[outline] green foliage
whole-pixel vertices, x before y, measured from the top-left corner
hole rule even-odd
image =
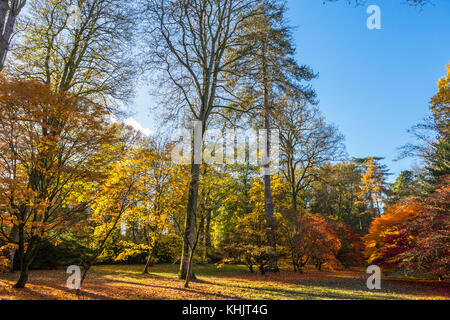
[[[53,269],[59,267],[64,267],[72,265],[80,265],[80,258],[93,253],[90,249],[85,247],[74,239],[64,237],[56,242],[52,242],[47,239],[43,240],[39,243],[35,258],[32,262],[30,266],[31,269]],[[14,268],[19,268],[18,263]],[[19,261],[15,260],[16,264]]]
[[[165,235],[161,236],[155,248],[154,255],[158,263],[174,263],[179,260],[182,244],[182,240],[179,236],[172,234],[168,234],[170,235]]]
[[[416,180],[413,171],[402,171],[393,184],[390,186],[389,195],[386,202],[390,205],[394,204],[410,196],[416,195]]]

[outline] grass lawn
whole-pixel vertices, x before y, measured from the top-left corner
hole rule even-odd
[[[30,280],[25,289],[13,289],[12,286],[18,274],[0,274],[0,299],[132,299],[181,299],[185,300],[210,299],[373,299],[450,299],[450,281],[383,279],[381,285],[383,289],[373,291],[367,290],[366,281],[368,275],[360,271],[319,272],[308,268],[303,275],[284,270],[280,273],[264,275],[252,274],[243,266],[225,266],[219,269],[212,265],[197,265],[195,269],[198,280],[191,283],[189,290],[183,287],[184,282],[177,278],[178,265],[152,265],[150,275],[140,274],[144,266],[95,266],[88,276],[81,295],[77,297],[65,287],[68,275],[64,270],[34,270],[30,272]]]

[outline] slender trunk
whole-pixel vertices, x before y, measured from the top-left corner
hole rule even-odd
[[[291,256],[293,268],[294,272],[297,272],[297,268],[296,259],[294,254],[291,255]]]
[[[151,250],[144,269],[143,274],[147,274],[148,272],[148,270],[151,264],[151,260],[153,259],[154,249],[156,246],[156,242],[155,245]]]
[[[211,215],[211,210],[208,210],[208,213],[206,219],[206,230],[205,239],[207,248],[211,248]]]
[[[297,215],[297,203],[296,194],[293,190],[292,193],[292,203],[293,213],[295,214],[293,224],[294,222],[294,231],[296,235],[299,231],[300,227],[299,228],[299,223]]]
[[[8,1],[2,0],[0,3],[0,73],[4,67],[4,66],[9,49],[10,43],[14,30],[14,28],[17,17],[21,10],[23,5],[13,9],[8,6]]]
[[[3,69],[5,60],[9,45],[9,41],[7,41],[7,37],[4,33],[4,25],[6,22],[7,17],[8,13],[8,1],[6,1],[0,0],[0,71]]]
[[[29,241],[28,246],[26,252],[25,249],[24,232],[19,227],[19,247],[20,269],[20,273],[19,278],[14,287],[17,288],[24,288],[28,280],[29,271],[29,267],[34,258],[37,247],[39,242],[38,238],[32,237]]]
[[[18,280],[14,286],[16,288],[25,288],[25,286],[28,280],[29,266],[30,265],[24,264],[21,265],[20,275]]]
[[[192,269],[192,262],[195,248],[192,248],[192,250],[190,250],[189,259],[188,267],[187,269],[186,276],[185,280],[184,287],[187,288],[189,287],[189,283],[193,274]]]
[[[183,238],[183,248],[181,261],[180,266],[180,273],[179,275],[180,279],[187,279],[187,275],[189,271],[189,278],[195,279],[191,265],[190,253],[194,243],[195,228],[197,208],[198,195],[199,183],[199,175],[200,165],[193,162],[191,169],[191,179],[189,187],[188,201],[186,214],[185,219],[185,228]]]
[[[204,220],[202,219],[198,228],[198,230],[196,234],[195,233],[195,238],[191,247],[190,245],[190,251],[188,265],[184,287],[187,288],[189,287],[189,283],[191,279],[196,279],[192,277],[193,275],[192,269],[193,267],[193,259],[195,251],[196,248],[199,240],[200,231],[203,230],[204,226]]]
[[[110,236],[117,226],[118,223],[121,219],[122,215],[124,211],[124,207],[122,207],[120,213],[116,218],[111,228],[107,233],[94,254],[89,260],[88,258],[88,262],[84,264],[84,270],[83,275],[81,279],[79,287],[76,291],[77,296],[81,293],[81,289],[88,272],[97,259],[102,253],[104,250],[106,243]]]
[[[205,225],[203,239],[203,262],[206,263],[208,262],[208,250],[211,246],[210,226],[211,222],[211,211],[212,210],[208,209]]]
[[[265,275],[266,270],[264,269],[266,269],[264,265],[260,265],[259,267],[261,274],[261,275]]]
[[[206,222],[205,225],[204,229],[202,233],[202,260],[203,264],[207,264],[207,252],[206,235]]]
[[[17,230],[19,238],[18,253],[18,255],[20,263],[20,274],[19,279],[16,283],[14,287],[19,288],[24,288],[28,278],[28,268],[26,268],[25,259],[25,243],[23,225],[19,225]]]
[[[262,62],[264,101],[264,124],[267,135],[263,165],[264,169],[264,197],[265,205],[266,225],[268,245],[274,249],[274,253],[276,253],[276,248],[274,224],[274,209],[271,188],[270,155],[270,122],[269,89],[267,65],[265,53],[265,45],[263,45],[262,54]],[[275,255],[270,258],[269,265],[269,271],[278,271],[277,260]]]

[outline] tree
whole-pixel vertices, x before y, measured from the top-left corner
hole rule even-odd
[[[400,256],[403,262],[402,265],[407,271],[418,272],[424,272],[438,276],[441,280],[450,275],[450,252],[448,244],[450,243],[450,183],[450,176],[446,175],[435,192],[425,199],[419,214],[412,220],[407,223],[404,232],[410,234],[414,237],[413,244],[403,253]]]
[[[280,129],[281,157],[281,168],[283,175],[287,182],[292,205],[292,210],[297,211],[298,203],[300,194],[306,192],[313,182],[319,179],[317,168],[329,161],[334,161],[339,159],[344,155],[343,137],[334,126],[328,125],[317,109],[309,109],[306,103],[290,100],[286,100],[281,112],[277,117],[277,124]]]
[[[144,184],[144,172],[147,168],[142,161],[149,158],[142,157],[142,150],[145,146],[130,146],[119,143],[103,146],[108,149],[113,148],[105,152],[118,152],[117,161],[110,162],[104,169],[104,176],[100,183],[87,183],[81,186],[80,192],[77,196],[78,199],[93,199],[88,207],[90,211],[87,223],[88,233],[92,238],[90,245],[92,253],[85,257],[82,257],[83,271],[80,283],[80,288],[76,291],[79,295],[83,283],[90,269],[97,259],[103,252],[111,236],[126,216],[129,213],[137,206],[139,199],[138,195]]]
[[[213,248],[213,238],[212,233],[214,225],[215,227],[217,217],[221,214],[220,210],[223,203],[230,195],[234,188],[235,181],[223,170],[222,166],[216,166],[203,164],[202,173],[203,178],[200,184],[199,215],[199,228],[196,229],[200,232],[199,236],[202,241],[202,259],[203,263],[207,263],[208,257]]]
[[[222,235],[219,247],[219,252],[223,255],[222,259],[222,263],[231,262],[246,264],[253,273],[253,266],[257,266],[262,274],[271,269],[270,264],[270,260],[278,258],[279,254],[268,244],[266,227],[267,229],[266,219],[264,211],[265,206],[264,195],[264,183],[262,179],[255,177],[250,180],[250,187],[246,192],[247,194],[243,201],[248,201],[248,206],[244,212],[232,211],[232,216],[236,219],[235,224],[229,232]],[[275,174],[272,186],[274,193],[274,198],[282,199],[282,186],[280,177]],[[279,216],[279,208],[275,207],[275,222],[276,224]],[[237,194],[237,198],[241,198],[242,194]]]
[[[380,216],[382,211],[381,206],[384,200],[384,194],[388,193],[385,181],[385,176],[388,174],[385,166],[378,163],[381,158],[370,157],[363,159],[356,159],[355,161],[363,166],[364,171],[361,177],[360,191],[358,195],[358,205],[367,205],[367,210],[363,213],[369,220]],[[363,230],[362,224],[360,224],[360,229]]]
[[[99,147],[109,140],[109,133],[105,126],[108,113],[103,107],[87,99],[79,98],[67,93],[58,93],[51,90],[49,86],[35,81],[11,81],[1,78],[0,83],[0,198],[1,207],[0,233],[7,242],[17,247],[20,264],[20,276],[15,286],[22,289],[28,280],[28,269],[33,259],[40,240],[48,236],[49,231],[64,227],[75,216],[86,209],[90,201],[76,202],[71,201],[75,185],[84,181],[98,178],[96,168],[90,161],[93,156],[99,152]],[[103,161],[98,161],[96,165],[101,166]],[[10,233],[14,228],[16,233]]]
[[[241,55],[229,60],[225,59],[225,53],[228,48],[235,45],[236,37],[239,27],[248,17],[248,11],[254,1],[250,0],[162,0],[145,0],[148,26],[147,30],[154,30],[149,34],[144,35],[149,41],[145,42],[152,51],[149,55],[148,64],[154,68],[161,77],[162,83],[168,90],[169,113],[173,116],[179,115],[182,109],[182,116],[190,120],[200,121],[202,127],[195,139],[197,148],[192,148],[191,173],[185,222],[183,253],[180,266],[180,278],[188,279],[194,276],[192,267],[189,261],[190,252],[193,248],[195,231],[200,173],[200,165],[197,157],[198,153],[194,154],[195,149],[201,152],[201,144],[208,123],[212,115],[218,113],[227,104],[227,93],[222,84],[227,75],[239,62]]]
[[[332,233],[337,237],[340,242],[340,247],[335,256],[338,261],[345,267],[356,266],[362,266],[364,262],[364,259],[362,254],[364,245],[360,236],[352,230],[350,226],[343,222],[332,220],[327,222],[333,230]]]
[[[169,224],[179,212],[185,208],[184,204],[187,187],[187,182],[182,167],[176,167],[171,164],[169,156],[171,148],[170,145],[155,147],[156,155],[155,159],[151,163],[151,172],[147,172],[144,185],[141,194],[140,206],[137,209],[140,220],[144,222],[144,234],[150,251],[148,255],[147,262],[143,272],[147,273],[156,248],[163,234],[168,232],[170,226]]]
[[[449,125],[448,114],[450,100],[449,89],[449,74],[438,81],[438,91],[432,98],[430,102],[430,109],[433,116],[428,118],[423,122],[413,127],[410,131],[419,142],[418,144],[407,144],[401,148],[402,153],[399,158],[414,157],[418,157],[424,160],[425,164],[424,168],[419,173],[417,179],[418,190],[422,196],[426,197],[434,192],[440,181],[443,176],[450,174],[450,136],[448,130]]]
[[[318,179],[312,183],[310,188],[307,193],[307,199],[310,211],[315,214],[319,214],[333,220],[342,221],[349,225],[352,229],[361,231],[361,225],[369,225],[371,221],[365,221],[360,213],[365,212],[367,205],[357,205],[361,179],[362,174],[360,169],[355,163],[349,162],[340,162],[334,165],[330,164],[322,165],[317,171],[316,175]]]
[[[276,253],[272,247],[264,245],[257,245],[249,243],[243,239],[246,238],[243,231],[238,230],[234,233],[226,236],[226,237],[221,243],[219,250],[222,259],[219,267],[226,263],[244,263],[252,274],[254,270],[253,266],[257,266],[263,276],[266,272],[270,261]],[[264,233],[260,234],[264,237]]]
[[[0,0],[0,72],[3,70],[11,42],[15,27],[16,21],[19,15],[26,3],[26,0]]]
[[[400,203],[386,207],[385,213],[373,220],[368,233],[363,239],[365,245],[365,249],[364,253],[369,264],[378,263],[385,267],[387,270],[397,267],[401,261],[399,254],[407,250],[412,243],[411,234],[404,232],[404,226],[418,215],[420,211],[420,203],[413,201],[406,203]]]
[[[255,118],[263,123],[263,128],[267,131],[262,152],[262,165],[264,176],[264,195],[268,245],[276,251],[274,216],[274,206],[271,188],[271,142],[272,137],[270,131],[273,125],[274,119],[280,111],[277,101],[288,91],[296,96],[314,104],[315,92],[307,85],[302,82],[313,80],[316,76],[307,66],[299,66],[294,58],[295,51],[290,30],[285,19],[286,5],[280,1],[266,0],[260,0],[255,9],[255,14],[242,25],[241,45],[236,52],[248,52],[238,71],[244,74],[243,97],[243,103],[250,103],[252,110],[257,113]],[[277,272],[278,268],[276,260],[272,260],[269,267]]]
[[[416,194],[416,183],[414,173],[415,172],[406,170],[402,171],[393,184],[390,186],[389,195],[387,199],[387,204],[394,204]]]
[[[133,81],[136,70],[136,64],[133,58],[131,45],[135,28],[132,2],[126,2],[118,0],[35,0],[30,3],[30,19],[18,27],[23,29],[17,41],[17,47],[12,54],[14,61],[9,67],[11,73],[29,79],[37,79],[51,86],[55,91],[68,91],[80,96],[84,96],[109,105],[117,100],[127,100],[132,94],[134,85]]]
[[[447,71],[447,75],[438,81],[438,92],[431,98],[430,105],[431,110],[438,129],[443,136],[448,136],[450,133],[449,129],[450,125],[449,121],[450,117],[450,64],[446,65]]]
[[[30,18],[17,24],[21,32],[12,55],[13,61],[7,65],[7,73],[20,78],[38,80],[51,86],[54,91],[61,92],[67,91],[81,97],[86,97],[92,100],[103,104],[111,109],[117,106],[118,100],[125,101],[131,97],[136,65],[130,55],[134,25],[131,13],[132,5],[116,0],[91,0],[85,1],[67,0],[35,0],[30,2]],[[25,4],[25,1],[14,0],[19,9],[19,3]],[[14,238],[15,229],[10,236]]]
[[[295,272],[303,273],[302,269],[308,262],[313,262],[320,271],[324,262],[334,263],[336,260],[336,256],[341,245],[340,240],[336,237],[331,228],[327,223],[324,218],[308,214],[301,214],[288,209],[283,215],[283,221],[282,225],[284,242],[290,251],[293,266]]]

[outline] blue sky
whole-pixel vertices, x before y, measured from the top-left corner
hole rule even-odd
[[[368,1],[367,5],[358,7],[348,5],[346,0],[325,4],[320,0],[288,0],[288,17],[291,25],[296,27],[294,33],[298,62],[309,65],[321,76],[311,84],[317,90],[320,101],[319,107],[328,120],[336,125],[345,136],[348,154],[353,157],[376,156],[386,157],[385,162],[395,175],[392,179],[403,170],[411,167],[413,160],[409,159],[396,162],[391,161],[398,156],[397,148],[412,140],[406,130],[429,114],[428,103],[431,96],[437,91],[436,81],[445,74],[444,65],[450,62],[450,0],[434,0],[434,5],[419,9],[410,7],[404,4],[404,0],[386,0]],[[138,89],[137,97],[134,105],[134,118],[144,127],[154,130],[156,123],[148,107],[154,99],[148,95],[148,87],[143,86]],[[372,4],[378,5],[381,10],[381,30],[369,30],[366,25],[366,21],[369,16],[366,12],[367,6]]]

